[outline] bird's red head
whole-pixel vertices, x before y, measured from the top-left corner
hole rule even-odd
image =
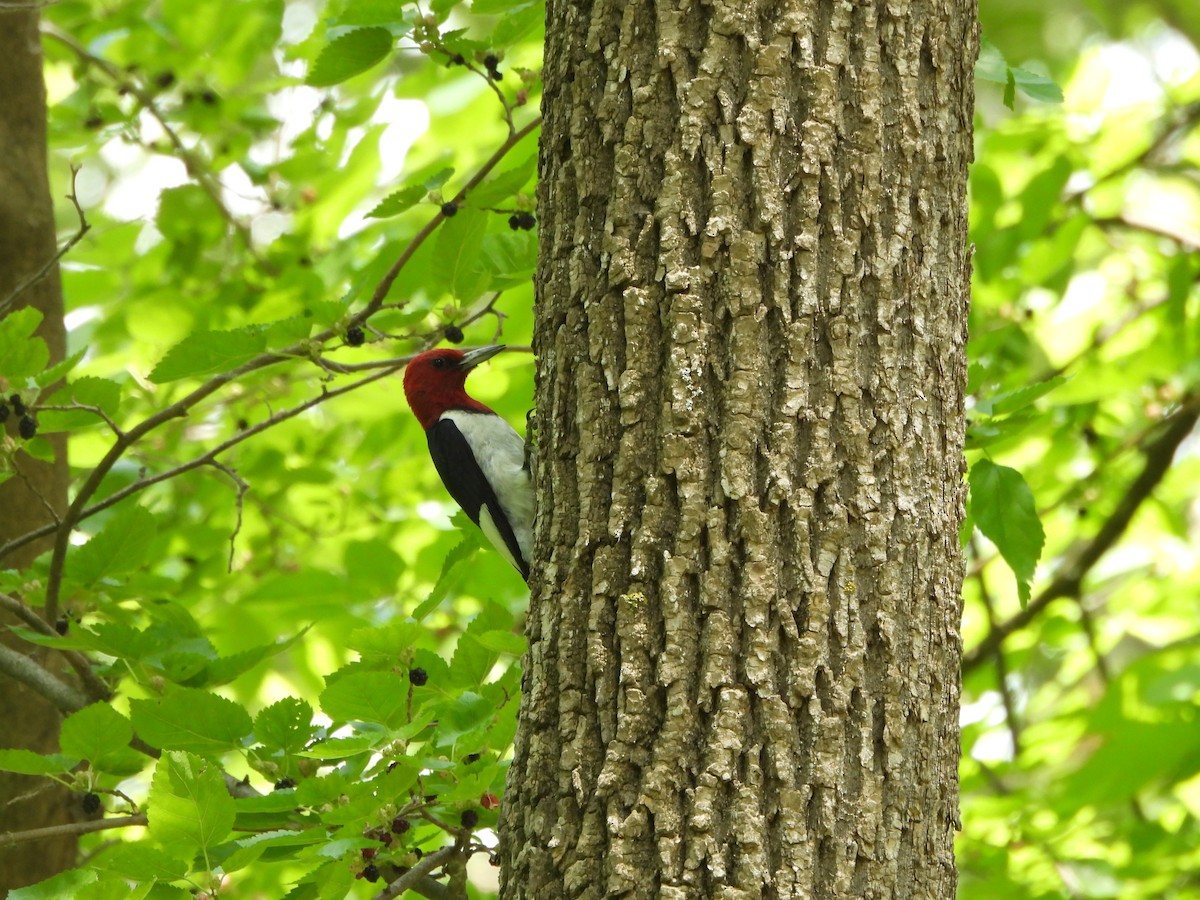
[[[417,419],[426,430],[445,412],[452,409],[464,409],[482,412],[492,412],[488,407],[470,397],[465,390],[465,379],[473,368],[503,350],[505,345],[493,345],[466,352],[448,348],[431,350],[418,355],[405,367],[404,388],[407,401]]]

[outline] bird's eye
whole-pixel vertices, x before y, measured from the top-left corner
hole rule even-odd
[[[440,369],[445,368],[446,364],[446,360],[439,357],[432,360],[433,367]]]

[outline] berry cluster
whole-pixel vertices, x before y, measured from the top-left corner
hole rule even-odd
[[[22,439],[27,440],[31,439],[37,434],[38,424],[36,419],[27,408],[19,394],[15,393],[9,397],[7,402],[0,400],[0,423],[6,422],[11,413],[19,417],[18,428],[18,433]]]
[[[532,230],[536,225],[536,218],[534,214],[526,211],[522,211],[511,215],[508,220],[509,227],[513,230]]]

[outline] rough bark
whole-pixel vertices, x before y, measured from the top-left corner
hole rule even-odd
[[[525,691],[503,822],[502,898],[951,898],[955,892],[961,563],[957,536],[963,513],[964,355],[969,276],[966,213],[976,35],[974,0],[850,3],[791,0],[548,0],[537,310],[539,501]]]
[[[41,269],[56,253],[56,230],[47,174],[46,104],[37,13],[0,10],[0,165],[0,300],[8,299],[16,286]],[[13,460],[22,475],[0,484],[0,543],[50,521],[49,505],[61,513],[66,507],[67,470],[64,443],[55,441],[56,463],[47,465],[18,452]],[[82,814],[68,792],[44,779],[0,773],[0,832],[26,830],[64,823]],[[60,717],[56,709],[29,688],[0,675],[0,706],[5,724],[0,730],[0,745],[53,753],[57,748]],[[0,897],[13,888],[33,883],[74,864],[77,840],[64,836],[20,845],[0,851]],[[49,344],[53,360],[62,359],[65,343],[61,290],[56,266],[47,276],[21,293],[15,307],[36,306],[44,315],[39,334]],[[28,545],[0,562],[4,568],[23,568],[50,545]],[[31,647],[6,636],[4,641],[26,653]],[[6,423],[9,435],[16,435],[15,416]],[[5,397],[17,386],[0,383]],[[56,659],[39,657],[41,662],[53,666]],[[0,624],[11,621],[0,614]]]

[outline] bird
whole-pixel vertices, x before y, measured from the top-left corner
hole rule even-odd
[[[465,392],[465,379],[475,367],[505,350],[505,345],[489,345],[465,352],[445,347],[420,353],[407,364],[403,380],[406,399],[412,412],[425,431],[429,452],[438,474],[452,497],[507,561],[528,581],[534,514],[534,497],[524,440],[500,415]]]

